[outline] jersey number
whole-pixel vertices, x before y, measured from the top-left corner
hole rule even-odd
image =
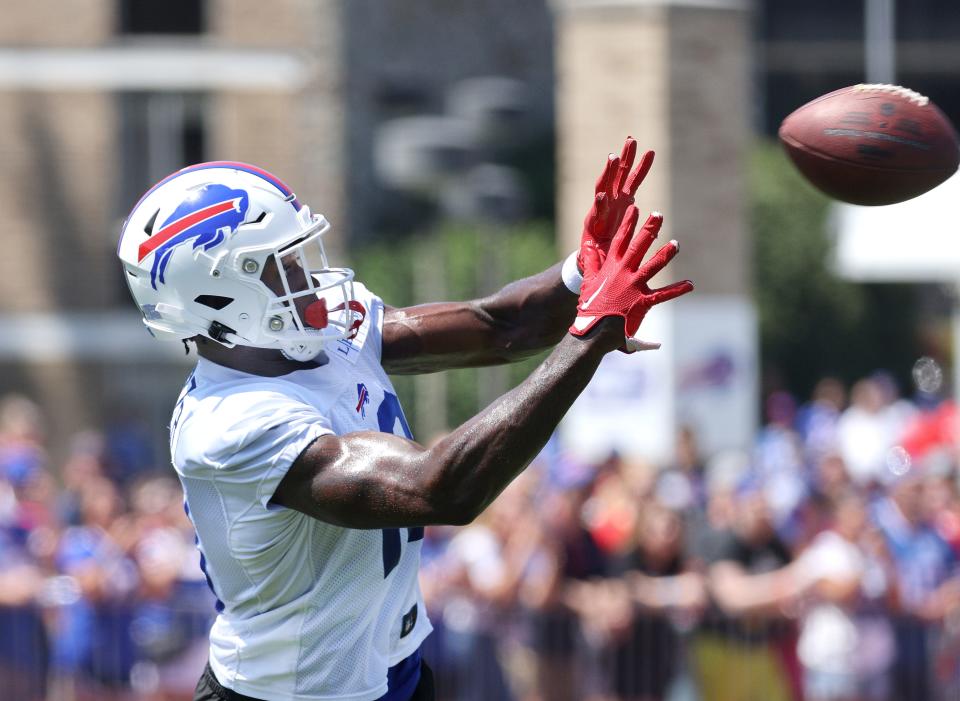
[[[397,395],[385,391],[383,400],[377,410],[378,427],[381,432],[393,433],[398,420],[404,436],[412,440],[412,434],[404,416]],[[386,578],[399,562],[401,554],[401,533],[399,528],[382,529],[384,578]],[[407,542],[413,542],[424,538],[424,532],[422,527],[407,528]]]

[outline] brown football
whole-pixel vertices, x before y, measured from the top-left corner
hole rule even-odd
[[[904,87],[879,84],[860,84],[831,92],[804,105],[788,116],[780,127],[779,138],[796,166],[812,184],[832,198],[859,205],[885,205],[907,200],[923,193],[941,183],[957,171],[960,160],[960,145],[956,131],[946,116],[926,97]]]

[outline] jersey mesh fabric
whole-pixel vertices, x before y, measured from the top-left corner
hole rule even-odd
[[[361,628],[352,616],[342,615],[336,617],[324,616],[320,610],[315,610],[312,615],[305,616],[300,638],[303,643],[298,657],[297,690],[303,692],[325,682],[338,687],[355,687],[364,680],[356,678],[362,666],[343,664],[340,649],[319,648],[309,643],[321,637],[328,637],[343,641],[345,645],[362,649],[375,649],[371,639],[375,632],[375,627]],[[324,577],[323,590],[334,592],[333,598],[324,603],[326,607],[334,612],[348,612],[354,610],[350,600],[358,597],[374,608],[382,608],[383,587],[380,582],[370,577],[371,564],[364,558],[347,557],[338,565],[317,576]],[[313,556],[315,563],[336,562],[339,539],[316,535]],[[377,553],[381,546],[380,530],[362,532],[368,542],[364,544],[363,551]]]
[[[402,529],[396,563],[385,573],[383,531],[340,528],[269,503],[281,479],[302,450],[320,435],[365,430],[407,431],[396,396],[380,362],[381,302],[358,284],[354,290],[369,312],[356,342],[336,344],[323,367],[298,371],[279,378],[263,378],[231,370],[201,359],[175,411],[171,439],[175,465],[185,490],[212,586],[225,605],[211,630],[210,665],[223,686],[255,698],[372,701],[387,692],[387,668],[414,652],[431,629],[423,609],[417,579],[420,543]],[[417,624],[401,638],[402,617],[415,606],[419,608]]]
[[[185,501],[189,509],[189,519],[196,524],[195,519],[199,518],[203,529],[203,538],[197,532],[197,546],[204,558],[204,572],[219,601],[239,601],[250,595],[251,585],[243,569],[237,561],[231,558],[225,558],[220,562],[218,557],[218,582],[215,588],[209,576],[208,557],[207,552],[219,553],[228,552],[227,541],[227,520],[215,486],[211,481],[181,477],[185,495],[189,495]]]

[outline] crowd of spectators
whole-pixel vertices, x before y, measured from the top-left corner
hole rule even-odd
[[[603,464],[583,467],[547,452],[474,523],[464,528],[427,528],[422,581],[436,633],[428,643],[446,700],[513,699],[520,701],[934,701],[960,698],[960,494],[957,480],[958,420],[954,404],[920,392],[912,402],[899,398],[890,377],[878,373],[847,388],[836,379],[824,379],[804,405],[782,392],[767,397],[764,424],[750,450],[702,456],[692,430],[679,433],[673,465],[652,465],[634,458],[612,456]]]
[[[581,465],[549,448],[478,520],[466,527],[429,527],[423,542],[422,587],[435,631],[426,644],[442,701],[935,701],[960,698],[960,516],[955,405],[921,393],[911,402],[900,398],[888,377],[879,373],[848,388],[835,379],[824,379],[804,405],[782,392],[767,397],[764,423],[750,451],[702,455],[691,429],[679,433],[673,464],[657,465],[615,454],[600,465]],[[156,701],[188,700],[206,657],[206,632],[214,613],[214,600],[201,573],[192,531],[172,469],[153,470],[151,445],[132,429],[77,435],[63,464],[49,465],[42,419],[35,405],[20,396],[0,401],[0,687],[4,698],[63,701],[145,699]]]
[[[123,701],[137,699],[160,701],[189,700],[207,655],[205,639],[216,601],[203,579],[194,545],[194,531],[183,510],[183,496],[172,470],[155,471],[145,439],[129,427],[103,433],[83,433],[72,438],[68,458],[55,470],[49,463],[42,418],[36,406],[25,397],[9,396],[0,401],[0,691],[0,698],[22,701]]]

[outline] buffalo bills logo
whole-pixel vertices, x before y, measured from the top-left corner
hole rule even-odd
[[[244,220],[249,204],[248,194],[244,191],[217,184],[210,184],[192,193],[160,226],[159,230],[139,246],[139,260],[143,261],[149,253],[155,253],[151,274],[151,285],[156,290],[158,284],[164,284],[164,275],[172,253],[180,246],[191,241],[193,249],[203,248],[205,252],[223,243],[228,234],[232,234]]]
[[[357,413],[360,413],[362,418],[365,418],[365,408],[370,402],[369,393],[364,383],[360,383],[357,385],[358,397],[358,403],[356,409]]]

